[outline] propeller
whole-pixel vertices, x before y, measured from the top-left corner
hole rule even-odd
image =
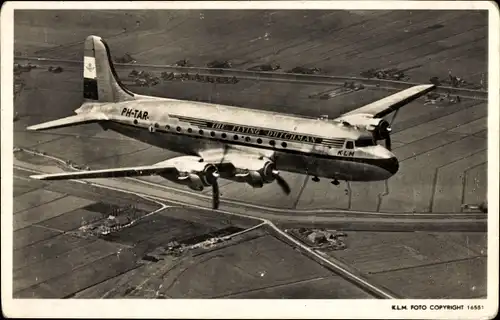
[[[221,175],[216,171],[215,170],[212,174],[213,178],[214,178],[212,184],[212,207],[215,211],[219,208],[220,200],[220,192],[218,183],[218,179]],[[224,161],[227,154],[230,148],[226,145],[224,145],[223,155],[220,161],[219,165],[221,165]]]
[[[214,210],[217,210],[219,206],[220,202],[220,195],[218,182],[216,180],[216,182],[212,184],[212,202],[213,206],[212,206]]]
[[[212,165],[209,165],[205,170],[205,180],[207,184],[212,186],[212,206],[214,210],[218,209],[220,202],[220,195],[219,188],[218,179],[220,176],[216,166]]]
[[[385,140],[385,145],[388,150],[391,150],[391,141],[390,134],[391,130],[389,122],[385,120],[381,120],[380,124],[377,127],[373,132],[374,139],[378,141],[379,140]]]
[[[392,150],[391,136],[390,135],[392,131],[392,126],[399,111],[399,109],[397,109],[394,114],[392,118],[390,124],[387,120],[382,120],[377,128],[374,132],[374,136],[375,140],[385,140],[385,144],[386,148],[390,151]]]
[[[217,210],[219,206],[220,202],[220,196],[218,180],[219,174],[218,172],[213,172],[212,175],[214,179],[213,178],[212,187],[212,206],[214,210]]]
[[[281,188],[287,195],[291,193],[291,189],[289,185],[286,181],[281,175],[280,177],[279,171],[275,170],[273,170],[272,173],[276,181]]]
[[[390,151],[392,150],[391,141],[390,135],[388,135],[385,140],[386,149]]]
[[[394,114],[392,119],[390,123],[390,127],[392,127],[393,122],[394,122],[397,115],[400,109],[397,109]]]
[[[384,129],[382,130],[381,131],[381,136],[385,141],[385,145],[387,150],[391,151],[392,147],[390,134],[392,130],[389,124],[390,123],[384,122],[388,125],[381,127]]]
[[[391,143],[391,139],[390,134],[392,131],[392,124],[393,124],[400,109],[397,109],[394,114],[391,120],[391,121],[388,125],[385,130],[385,141],[386,147],[390,152],[392,148]]]

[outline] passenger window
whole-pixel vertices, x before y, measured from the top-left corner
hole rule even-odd
[[[346,144],[346,149],[353,149],[354,147],[354,143],[351,141],[347,141]]]

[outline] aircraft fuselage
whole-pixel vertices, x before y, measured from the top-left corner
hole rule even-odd
[[[311,175],[331,179],[357,181],[371,181],[387,179],[398,171],[398,161],[388,150],[381,146],[355,147],[355,141],[359,136],[359,131],[347,130],[338,124],[318,119],[311,119],[243,108],[168,99],[152,99],[94,105],[93,109],[105,113],[110,120],[100,123],[102,127],[157,147],[189,155],[200,155],[200,151],[229,148],[244,150],[248,153],[267,157],[272,156],[278,170]]]

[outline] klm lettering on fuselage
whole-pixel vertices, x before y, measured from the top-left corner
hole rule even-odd
[[[353,157],[355,153],[354,151],[340,150],[339,150],[337,154],[338,156]]]
[[[146,120],[150,119],[148,117],[148,112],[146,111],[139,110],[135,109],[123,108],[122,112],[121,113],[122,117],[124,115],[128,117],[132,117],[136,119]]]
[[[310,143],[322,143],[322,138],[315,137],[304,135],[296,134],[288,132],[279,131],[264,129],[248,127],[237,125],[218,123],[208,123],[208,127],[213,129],[220,130],[235,132],[269,137],[279,139],[296,141]]]

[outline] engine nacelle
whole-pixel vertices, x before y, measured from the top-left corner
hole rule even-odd
[[[194,170],[186,171],[182,171],[178,173],[166,174],[160,174],[160,176],[170,181],[183,185],[187,186],[193,190],[198,191],[202,191],[206,187],[213,185],[216,181],[218,173],[217,174],[217,169],[213,164],[208,164],[200,171]]]
[[[246,182],[248,184],[254,188],[262,188],[264,185],[264,180],[261,174],[257,171],[249,171],[241,175],[242,179],[240,181]]]
[[[377,120],[376,124],[375,122],[370,124],[370,129],[367,129],[372,132],[375,140],[379,140],[386,139],[390,133],[391,130],[389,122],[383,119],[371,119],[373,120]]]
[[[255,188],[263,187],[264,184],[271,183],[275,180],[275,163],[267,159],[243,159],[239,161],[231,161],[235,168],[232,172],[226,173],[224,174],[224,178],[234,181],[241,182],[245,182]]]
[[[387,121],[381,118],[374,118],[370,115],[362,114],[355,114],[340,118],[340,122],[346,126],[355,127],[362,130],[366,130],[372,132],[375,140],[381,140],[387,138],[387,137],[391,130],[390,125]]]
[[[184,174],[178,176],[176,182],[187,186],[193,190],[198,191],[202,191],[206,185],[207,184],[204,184],[201,178],[198,174],[190,173],[182,173]]]
[[[377,118],[367,118],[362,121],[360,125],[359,123],[358,126],[362,126],[363,127],[367,130],[372,131],[376,129],[380,124],[383,119]]]
[[[259,173],[265,183],[270,183],[274,181],[275,179],[274,173],[273,173],[276,169],[274,162],[268,160],[266,161],[262,160],[261,167],[257,172]]]

